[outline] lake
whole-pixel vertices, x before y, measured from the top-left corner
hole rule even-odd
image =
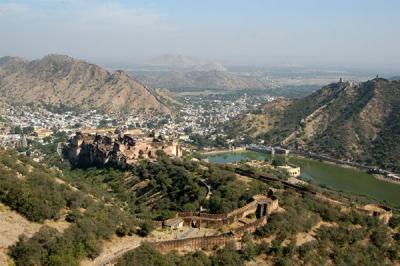
[[[400,208],[400,184],[394,184],[377,179],[373,176],[361,170],[337,165],[326,162],[295,156],[289,156],[289,162],[295,164],[301,167],[301,176],[302,178],[311,180],[318,184],[326,186],[336,190],[369,197],[379,201],[386,201],[392,205]],[[241,152],[232,152],[210,155],[208,157],[209,162],[222,164],[223,163],[227,163],[236,162],[249,159],[254,160],[263,160],[266,158],[271,158],[271,155],[250,151],[245,151]]]

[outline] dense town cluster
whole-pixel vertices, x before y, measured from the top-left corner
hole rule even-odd
[[[147,131],[157,129],[160,134],[174,136],[182,141],[191,141],[189,136],[198,135],[214,141],[219,134],[217,129],[221,124],[233,119],[239,115],[252,109],[267,101],[276,99],[268,95],[256,96],[244,94],[239,95],[231,94],[200,96],[186,96],[179,100],[184,103],[173,118],[169,115],[161,116],[148,116],[141,113],[123,114],[108,114],[93,110],[85,112],[67,108],[51,108],[27,106],[8,106],[2,110],[0,122],[0,146],[6,148],[15,148],[27,147],[29,140],[42,142],[46,138],[50,138],[55,132],[66,132],[69,136],[78,131],[85,131],[94,132],[100,128],[141,129]]]
[[[57,128],[61,130],[66,130],[72,128],[79,127],[83,125],[88,126],[94,126],[99,125],[100,121],[109,119],[109,116],[105,114],[100,114],[95,110],[90,111],[83,113],[78,113],[73,111],[57,112],[53,112],[45,108],[35,108],[27,106],[18,106],[16,107],[10,106],[2,117],[9,121],[14,125],[18,125],[24,127],[32,126],[36,128],[44,128],[46,129]]]
[[[189,132],[202,135],[209,136],[213,134],[217,129],[219,125],[237,117],[237,116],[257,107],[262,103],[276,99],[268,95],[264,95],[260,97],[254,96],[249,96],[245,93],[240,96],[234,95],[223,95],[199,96],[188,96],[183,99],[185,104],[181,111],[181,117],[176,125],[180,128],[187,128]]]

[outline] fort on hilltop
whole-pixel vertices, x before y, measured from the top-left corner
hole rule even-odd
[[[63,154],[73,165],[81,167],[102,166],[109,164],[124,168],[134,163],[140,159],[148,159],[152,160],[156,159],[161,150],[166,155],[172,157],[182,157],[182,150],[178,140],[172,137],[155,134],[140,134],[136,135],[128,134],[123,134],[120,132],[114,132],[114,134],[94,134],[78,132],[65,143]]]

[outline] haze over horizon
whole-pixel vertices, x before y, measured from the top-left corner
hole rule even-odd
[[[214,1],[208,0],[199,2],[167,1],[156,0],[149,3],[142,1],[110,0],[95,1],[91,0],[19,0],[15,1],[3,0],[0,3],[0,32],[2,39],[0,46],[0,56],[21,56],[29,59],[38,58],[51,53],[64,54],[107,65],[130,64],[139,63],[161,54],[181,54],[220,61],[229,65],[258,65],[262,66],[285,65],[298,65],[312,67],[356,68],[395,71],[400,67],[400,54],[397,49],[400,45],[400,18],[397,13],[400,8],[400,2],[392,0],[384,1],[324,1],[309,0],[305,1]]]

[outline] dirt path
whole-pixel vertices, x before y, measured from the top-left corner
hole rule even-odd
[[[334,226],[334,224],[322,221],[321,221],[314,225],[309,232],[301,232],[296,235],[296,246],[300,246],[308,242],[310,242],[316,239],[316,237],[315,239],[317,229],[318,229],[322,226]]]
[[[13,245],[17,242],[20,235],[24,235],[28,237],[32,237],[35,233],[39,231],[42,226],[46,225],[56,229],[60,232],[62,232],[70,226],[70,223],[63,221],[56,221],[46,220],[43,224],[32,222],[28,220],[23,216],[12,210],[8,207],[0,203],[0,265],[7,265],[8,255],[7,257],[8,248]]]
[[[42,225],[37,223],[30,222],[26,218],[11,210],[3,204],[0,204],[0,265],[7,265],[8,255],[7,256],[8,248],[17,242],[19,235],[23,234],[30,237],[38,231]]]
[[[148,237],[144,238],[137,235],[130,236],[120,237],[115,236],[109,241],[104,242],[102,251],[100,255],[93,260],[87,259],[83,260],[80,265],[83,266],[93,266],[114,265],[115,261],[129,251],[139,247],[142,242],[145,241],[151,242],[165,240],[171,240],[177,237],[177,231],[155,231]]]
[[[121,238],[115,237],[110,241],[107,241],[103,246],[103,250],[101,254],[93,260],[86,259],[80,263],[81,266],[95,266],[112,265],[112,262],[120,257],[126,252],[135,248],[139,246],[144,239],[136,235],[132,236],[129,236]]]
[[[109,241],[106,241],[103,245],[103,250],[100,255],[93,260],[86,259],[81,262],[80,266],[93,266],[114,265],[115,261],[122,256],[127,252],[136,248],[144,241],[152,242],[186,238],[191,237],[195,237],[209,235],[214,235],[216,230],[204,228],[200,229],[194,229],[185,227],[178,230],[154,231],[149,237],[143,238],[136,235],[123,237],[122,238],[115,236]]]

